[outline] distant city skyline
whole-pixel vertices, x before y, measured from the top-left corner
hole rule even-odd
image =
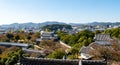
[[[69,23],[88,23],[97,21],[100,22],[119,22],[120,20],[120,4],[120,0],[0,0],[0,25],[4,24],[19,23],[28,23],[26,22],[41,23],[47,21],[55,21]]]

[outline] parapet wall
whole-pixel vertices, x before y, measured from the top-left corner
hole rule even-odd
[[[95,61],[97,60],[92,61],[94,60],[70,60],[56,59],[48,59],[34,58],[21,58],[20,61],[20,65],[106,65],[108,64],[104,61],[100,60]]]

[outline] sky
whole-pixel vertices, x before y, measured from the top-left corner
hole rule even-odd
[[[56,21],[68,23],[88,23],[97,21],[100,22],[116,22],[120,21],[120,0],[0,0],[0,25],[3,24],[20,23],[26,23],[28,22],[39,23],[47,21]]]

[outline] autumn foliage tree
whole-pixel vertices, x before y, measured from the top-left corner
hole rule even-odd
[[[0,55],[0,65],[13,65],[17,63],[19,59],[20,55],[20,54],[22,51],[20,48],[16,47],[9,47],[11,48],[3,47],[1,45],[0,50],[2,51]]]

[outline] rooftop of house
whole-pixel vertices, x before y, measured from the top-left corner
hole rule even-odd
[[[109,41],[111,38],[109,34],[96,34],[94,38],[95,41]]]
[[[41,31],[41,36],[53,36],[54,32],[49,32]]]
[[[85,47],[84,45],[80,50],[81,56],[81,57],[85,59],[88,59],[93,57],[90,53],[90,51],[92,51],[98,48],[100,48],[98,47],[102,45],[107,46],[111,46],[112,45],[111,40],[113,39],[109,36],[111,35],[105,34],[96,34],[95,37],[95,42],[94,42],[90,44],[88,44],[90,45]]]
[[[102,45],[111,45],[110,40],[112,40],[112,39],[109,34],[96,34],[94,38],[95,42],[96,43]]]
[[[87,53],[91,50],[93,50],[93,48],[89,46],[85,46],[87,47],[83,46],[80,50],[81,53]]]
[[[81,58],[85,59],[89,59],[93,57],[94,56],[88,53],[92,50],[95,50],[90,46],[85,46],[87,47],[83,46],[80,50],[81,56]]]

